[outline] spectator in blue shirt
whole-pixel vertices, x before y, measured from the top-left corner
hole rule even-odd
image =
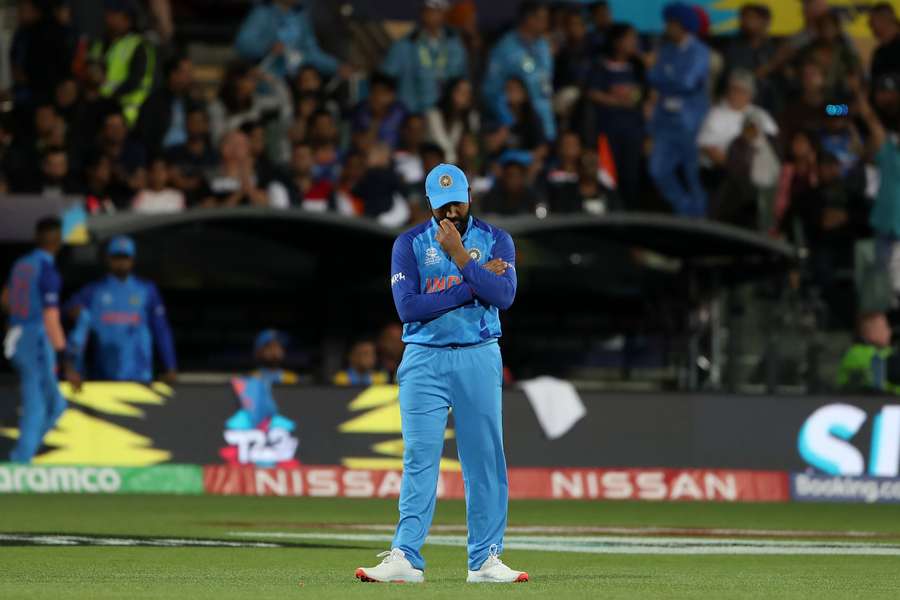
[[[277,76],[293,75],[303,65],[308,64],[328,75],[338,74],[346,78],[351,70],[320,48],[306,10],[297,0],[273,0],[269,2],[263,2],[254,7],[242,23],[235,42],[236,51],[243,59],[255,62],[265,61],[266,70]]]
[[[375,73],[370,80],[370,88],[368,98],[357,106],[352,116],[352,129],[354,133],[366,132],[372,135],[374,139],[387,143],[393,148],[397,145],[400,130],[407,113],[404,106],[396,97],[396,81],[391,77],[382,73]]]
[[[548,24],[548,12],[547,7],[528,0],[520,4],[518,26],[502,37],[491,52],[483,89],[485,101],[494,118],[503,126],[510,126],[515,119],[509,109],[504,87],[509,79],[520,79],[525,86],[532,104],[542,123],[544,137],[551,142],[556,136],[556,126],[552,106],[553,60],[548,42],[544,37]]]
[[[168,383],[174,383],[176,376],[176,364],[173,338],[161,297],[155,285],[132,275],[135,253],[135,242],[125,235],[112,238],[107,248],[109,274],[104,278],[79,290],[65,307],[78,321],[70,336],[70,343],[67,351],[73,363],[81,365],[89,337],[93,337],[95,356],[90,373],[93,378],[105,380],[150,382],[153,378],[153,345],[155,345],[164,369],[162,379]]]
[[[663,197],[670,203],[675,213],[682,216],[703,217],[706,213],[706,197],[699,178],[699,152],[696,141],[697,135],[708,108],[707,81],[709,73],[709,49],[693,35],[699,26],[698,14],[689,6],[679,1],[665,6],[663,15],[666,24],[665,39],[659,51],[657,60],[648,76],[650,86],[658,92],[658,99],[650,125],[650,132],[653,138],[653,147],[649,166],[651,175]],[[679,170],[684,174],[684,184],[678,174]]]
[[[424,0],[419,26],[407,36],[392,44],[381,70],[397,79],[399,97],[407,109],[413,112],[422,113],[433,107],[442,94],[443,86],[450,80],[464,76],[467,69],[467,58],[465,49],[459,36],[453,29],[445,26],[445,15],[448,4],[447,0]]]

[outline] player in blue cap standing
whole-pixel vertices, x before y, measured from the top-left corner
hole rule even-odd
[[[512,570],[499,559],[507,520],[508,484],[502,432],[502,362],[497,339],[501,334],[499,311],[510,308],[516,292],[515,251],[511,235],[470,215],[470,189],[464,173],[456,166],[441,163],[427,174],[425,187],[434,218],[399,235],[392,250],[391,285],[395,306],[404,325],[403,340],[407,345],[397,374],[404,444],[404,470],[399,505],[400,517],[391,549],[377,567],[357,569],[356,577],[364,581],[423,582],[425,562],[420,552],[431,524],[435,505],[440,461],[448,412],[453,407],[457,446],[466,488],[468,535],[468,582],[512,582],[529,580],[527,573]]]
[[[62,245],[61,221],[55,217],[45,217],[38,222],[36,228],[36,249],[16,261],[2,293],[2,306],[9,314],[9,327],[4,342],[4,354],[19,374],[22,400],[22,415],[20,419],[18,440],[9,458],[13,462],[29,463],[38,450],[45,435],[54,425],[65,409],[66,403],[58,389],[56,371],[56,353],[64,351],[66,342],[59,316],[59,300],[61,278],[55,266],[55,257]],[[75,375],[69,367],[66,372],[70,378]]]
[[[176,375],[176,363],[173,338],[166,316],[165,308],[157,288],[154,284],[132,275],[136,250],[134,241],[126,236],[116,236],[107,245],[109,274],[101,280],[83,287],[67,304],[66,308],[76,316],[77,324],[70,336],[69,355],[75,364],[80,364],[89,337],[94,336],[96,354],[90,373],[93,378],[104,380],[150,382],[153,378],[153,347],[154,343],[164,368],[162,379],[168,383],[174,383]]]

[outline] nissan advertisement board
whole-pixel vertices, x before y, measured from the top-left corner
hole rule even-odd
[[[504,428],[513,497],[672,500],[795,500],[874,502],[897,502],[900,488],[900,404],[889,397],[791,397],[723,395],[579,393],[582,408],[562,435],[548,436],[544,415],[521,389],[512,386],[504,392]],[[280,414],[257,424],[244,418],[234,384],[169,386],[91,382],[78,393],[61,386],[71,405],[49,435],[32,468],[60,465],[129,468],[175,465],[204,467],[188,480],[194,482],[186,493],[262,493],[391,496],[398,490],[403,448],[396,386],[357,388],[285,386],[274,389]],[[451,417],[442,463],[442,494],[456,498],[463,493]],[[16,437],[16,389],[7,387],[0,397],[0,456],[7,454]],[[21,467],[1,466],[0,493],[61,487],[43,483],[42,475],[9,470]],[[79,488],[103,490],[112,479],[88,474]]]

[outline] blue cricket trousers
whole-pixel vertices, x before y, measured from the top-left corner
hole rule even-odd
[[[707,208],[706,195],[699,178],[699,149],[696,142],[697,132],[679,128],[671,129],[659,127],[651,132],[654,136],[649,165],[650,174],[664,198],[668,201],[676,215],[701,218],[706,216]],[[678,174],[679,167],[683,170],[684,184]]]
[[[453,409],[457,447],[465,485],[468,533],[468,563],[470,571],[479,569],[494,544],[501,553],[507,518],[508,484],[502,432],[502,362],[498,342],[493,339],[482,344],[464,347],[433,347],[411,344],[406,347],[398,372],[399,396],[404,444],[404,468],[399,504],[400,516],[392,546],[401,549],[414,568],[424,569],[425,563],[420,551],[431,525],[435,507],[438,476],[448,412]]]
[[[42,326],[24,326],[15,344],[11,358],[12,364],[20,375],[21,403],[21,415],[19,423],[19,438],[10,455],[11,462],[29,463],[38,450],[46,433],[52,428],[65,409],[67,403],[59,391],[55,368],[55,355]]]

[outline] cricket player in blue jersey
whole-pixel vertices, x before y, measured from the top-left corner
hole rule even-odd
[[[434,217],[400,235],[392,246],[391,285],[395,306],[404,325],[403,340],[407,345],[397,373],[404,445],[403,474],[399,505],[400,518],[390,551],[382,553],[383,562],[372,568],[358,568],[355,576],[364,581],[423,582],[425,562],[420,552],[431,524],[435,506],[440,461],[448,412],[453,409],[457,445],[466,489],[468,536],[468,582],[527,582],[528,574],[510,569],[500,559],[507,519],[508,484],[502,432],[502,362],[497,339],[501,336],[499,311],[510,308],[516,292],[515,249],[509,234],[470,215],[470,189],[465,175],[458,167],[442,163],[429,172],[424,186]]]
[[[9,314],[9,326],[4,343],[4,353],[20,376],[21,414],[18,440],[10,455],[11,462],[29,463],[38,450],[45,435],[53,426],[66,408],[66,402],[58,388],[56,372],[56,354],[65,350],[66,342],[59,315],[59,300],[61,278],[54,265],[55,257],[62,245],[61,221],[55,217],[46,217],[39,221],[36,228],[36,249],[15,262],[7,283],[2,292],[2,306]],[[67,374],[72,375],[72,370],[67,368]]]
[[[92,378],[101,380],[150,382],[153,378],[153,345],[155,345],[164,368],[162,379],[168,383],[174,383],[176,376],[176,362],[173,338],[162,299],[155,285],[132,275],[136,250],[134,241],[126,236],[118,236],[110,240],[107,249],[109,273],[106,277],[79,290],[66,306],[77,318],[76,326],[70,335],[69,356],[75,364],[81,364],[88,338],[93,336],[96,350],[95,359],[89,371]]]

